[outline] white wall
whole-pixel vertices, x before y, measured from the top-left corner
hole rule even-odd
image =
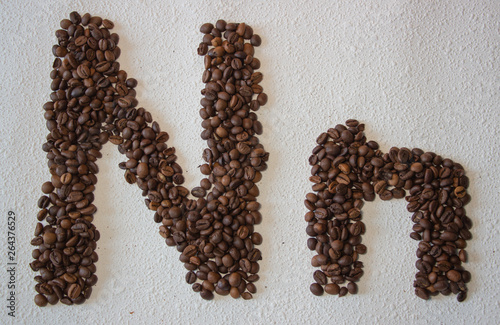
[[[431,323],[472,324],[498,323],[500,315],[499,198],[499,76],[500,2],[496,1],[208,1],[45,1],[5,1],[0,2],[0,215],[0,270],[6,268],[6,213],[12,209],[18,216],[17,323],[65,324],[86,322],[103,324],[218,323],[266,324],[271,323],[427,324]],[[47,133],[42,108],[50,93],[51,49],[60,20],[74,10],[112,19],[121,38],[122,55],[119,60],[123,69],[139,80],[138,100],[172,136],[168,144],[176,146],[190,188],[200,180],[198,168],[205,143],[200,139],[199,105],[203,59],[196,54],[202,23],[223,19],[250,24],[263,40],[255,55],[262,61],[263,85],[271,100],[258,112],[265,129],[260,139],[271,154],[269,168],[260,184],[263,222],[257,229],[264,235],[263,256],[257,293],[251,302],[218,296],[214,301],[203,301],[184,281],[185,272],[176,250],[165,245],[153,221],[153,214],[146,209],[137,187],[127,185],[117,164],[124,159],[110,143],[103,150],[96,196],[96,224],[102,235],[98,245],[98,283],[89,301],[81,306],[58,305],[41,308],[34,306],[34,273],[28,268],[41,184],[50,178],[44,151],[40,149]],[[423,301],[413,294],[416,243],[408,237],[412,225],[403,200],[371,203],[364,208],[368,253],[362,257],[366,271],[359,284],[359,295],[341,298],[333,296],[314,297],[309,291],[313,270],[306,242],[303,199],[309,188],[307,159],[319,132],[353,117],[367,124],[367,137],[379,142],[384,151],[393,146],[417,147],[439,153],[463,164],[471,181],[472,202],[466,208],[474,223],[468,249],[470,260],[466,267],[473,275],[467,300],[461,304],[452,296]],[[5,309],[7,272],[0,271],[0,323],[14,323]]]

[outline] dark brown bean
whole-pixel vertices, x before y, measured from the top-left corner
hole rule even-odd
[[[324,288],[324,289],[327,294],[334,295],[338,295],[340,291],[340,286],[339,288],[338,284],[332,283],[328,283]]]
[[[43,295],[41,294],[37,294],[34,299],[36,305],[40,307],[42,307],[46,306],[48,302],[47,298]]]
[[[323,287],[319,284],[318,283],[314,283],[310,285],[310,290],[314,295],[319,296],[323,295],[324,291]]]

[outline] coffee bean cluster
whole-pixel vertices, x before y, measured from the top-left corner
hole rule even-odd
[[[252,28],[244,23],[227,23],[223,20],[218,20],[215,26],[209,22],[201,26],[200,30],[204,35],[198,49],[198,54],[204,57],[205,70],[202,77],[205,87],[202,91],[200,115],[203,120],[201,138],[207,141],[208,147],[203,153],[204,164],[200,167],[201,172],[208,177],[201,180],[200,185],[192,190],[193,196],[200,197],[197,205],[201,208],[187,214],[186,226],[189,245],[184,247],[181,259],[189,271],[186,276],[186,281],[193,284],[193,290],[198,291],[204,299],[212,299],[213,291],[222,295],[230,294],[234,298],[251,299],[256,290],[254,282],[260,279],[258,275],[261,252],[254,246],[262,244],[262,237],[253,227],[261,222],[260,204],[256,200],[259,190],[256,184],[261,180],[261,172],[267,169],[266,161],[270,157],[256,136],[262,134],[262,125],[258,120],[255,111],[267,103],[267,96],[259,84],[263,78],[262,73],[255,71],[260,68],[260,61],[254,57],[254,47],[261,45],[261,38],[253,32]]]
[[[100,150],[114,132],[118,133],[124,122],[116,122],[118,118],[123,121],[128,112],[136,111],[135,116],[142,116],[143,125],[146,119],[144,109],[140,113],[133,107],[136,81],[128,78],[116,60],[120,55],[119,36],[111,33],[113,22],[86,14],[82,17],[77,12],[72,12],[69,19],[63,19],[60,23],[61,28],[55,32],[58,42],[52,49],[55,59],[51,73],[51,100],[44,105],[44,115],[49,133],[42,149],[47,153],[48,166],[52,175],[51,180],[43,184],[41,189],[44,194],[38,201],[39,212],[36,218],[40,221],[36,226],[32,245],[39,247],[32,252],[33,260],[29,266],[40,274],[35,277],[37,293],[35,303],[40,306],[61,302],[65,304],[80,304],[88,299],[97,280],[95,264],[98,260],[96,244],[100,236],[93,223],[96,207],[93,203],[98,170],[96,160],[102,156]]]
[[[363,263],[359,260],[359,254],[364,254],[367,249],[362,243],[361,235],[365,233],[365,224],[361,221],[363,201],[373,201],[377,195],[383,200],[395,198],[405,198],[408,203],[407,210],[412,213],[413,231],[409,237],[418,241],[416,266],[418,270],[414,284],[416,295],[424,300],[440,293],[446,295],[454,293],[460,302],[466,299],[467,291],[466,283],[470,282],[471,274],[463,268],[462,263],[467,261],[466,240],[470,239],[471,220],[466,215],[464,206],[471,201],[467,190],[469,181],[461,165],[431,152],[425,152],[420,149],[391,148],[388,153],[380,152],[377,142],[367,141],[364,135],[364,125],[355,120],[348,120],[345,125],[338,125],[319,136],[309,161],[312,166],[310,181],[314,192],[306,195],[305,206],[309,210],[304,217],[308,224],[306,231],[310,237],[307,242],[309,249],[318,253],[312,259],[312,265],[321,269],[314,272],[314,282],[309,288],[314,295],[321,295],[325,292],[341,296],[357,293],[357,282],[363,274]]]
[[[48,166],[52,175],[51,180],[42,185],[43,196],[38,200],[38,220],[32,245],[39,247],[32,252],[34,260],[29,266],[37,272],[35,303],[39,306],[61,302],[68,305],[82,303],[89,298],[98,278],[95,274],[98,257],[95,251],[99,234],[92,222],[97,209],[93,203],[98,170],[96,160],[102,156],[100,151],[104,143],[111,142],[128,158],[118,166],[125,171],[125,180],[141,188],[147,207],[155,212],[154,221],[161,224],[160,231],[168,246],[175,246],[182,254],[180,259],[189,271],[186,278],[205,300],[213,297],[213,291],[238,297],[249,298],[255,291],[260,253],[254,246],[261,243],[262,237],[253,230],[253,225],[261,222],[260,207],[256,200],[259,191],[255,185],[260,179],[268,156],[254,135],[263,131],[255,113],[250,113],[251,94],[240,95],[243,80],[251,87],[261,81],[238,78],[224,79],[225,83],[234,87],[231,97],[237,97],[238,104],[216,109],[215,105],[205,106],[200,113],[204,119],[217,125],[216,133],[211,125],[202,136],[210,144],[203,156],[207,162],[200,170],[209,177],[202,180],[200,185],[190,192],[198,199],[188,199],[189,190],[183,186],[182,168],[176,163],[175,148],[167,146],[168,134],[162,131],[149,112],[138,106],[135,88],[138,81],[128,77],[116,60],[120,56],[119,35],[110,32],[114,24],[108,20],[72,12],[70,18],[60,21],[61,29],[55,32],[59,43],[52,48],[56,57],[51,74],[51,100],[44,105],[46,123],[49,131],[43,150],[47,152]],[[261,93],[259,104],[265,104],[265,95]],[[249,71],[250,67],[244,64],[239,71]],[[232,133],[238,125],[244,129],[238,133]],[[233,45],[239,48],[242,41],[238,38]],[[215,70],[220,63],[216,60],[210,70]],[[198,278],[204,282],[195,283]],[[225,96],[219,91],[218,97]]]

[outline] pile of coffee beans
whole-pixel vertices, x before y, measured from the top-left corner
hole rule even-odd
[[[43,196],[38,200],[39,214],[32,245],[39,247],[32,252],[34,260],[29,266],[40,273],[35,279],[37,283],[35,288],[38,293],[35,297],[35,303],[40,306],[61,302],[69,305],[82,303],[88,299],[97,280],[95,263],[99,260],[95,248],[100,236],[93,223],[96,208],[93,202],[98,170],[96,160],[102,156],[100,150],[114,132],[118,133],[119,127],[127,123],[125,116],[134,110],[137,117],[141,116],[143,125],[147,117],[143,108],[140,115],[134,107],[137,103],[134,88],[137,82],[133,79],[127,79],[126,73],[120,70],[116,59],[120,56],[119,35],[110,33],[113,22],[86,14],[82,17],[77,12],[72,12],[69,19],[63,19],[60,23],[61,29],[55,32],[59,44],[53,46],[52,51],[56,58],[53,64],[50,101],[44,105],[46,124],[49,131],[43,150],[47,152],[48,166],[52,175],[51,180],[42,185]]]
[[[114,25],[111,21],[86,14],[82,16],[73,11],[68,19],[63,19],[60,24],[62,29],[55,32],[59,43],[52,48],[56,58],[53,64],[50,101],[44,105],[46,123],[49,131],[43,150],[47,152],[48,166],[52,175],[51,180],[42,185],[43,194],[38,201],[39,213],[35,233],[32,269],[37,272],[35,303],[39,306],[61,302],[68,305],[83,303],[89,297],[97,280],[95,264],[98,260],[96,244],[100,236],[92,222],[97,209],[93,203],[98,170],[96,160],[102,156],[100,150],[107,141],[117,145],[119,151],[129,159],[118,166],[125,171],[125,180],[131,184],[136,183],[141,190],[148,208],[155,211],[154,221],[161,224],[160,231],[168,246],[175,246],[182,253],[180,258],[189,272],[185,278],[204,299],[211,299],[214,292],[249,299],[256,290],[253,282],[257,281],[261,252],[254,246],[262,243],[262,237],[252,228],[263,220],[256,199],[259,193],[255,184],[261,179],[261,171],[265,170],[268,157],[255,135],[262,133],[262,126],[253,112],[267,101],[258,83],[263,78],[253,72],[258,66],[258,59],[248,59],[250,48],[243,40],[250,39],[254,44],[259,39],[247,25],[241,35],[243,24],[224,24],[227,36],[231,35],[231,46],[239,50],[230,54],[210,51],[204,81],[215,80],[215,84],[209,82],[204,92],[202,114],[205,130],[202,135],[209,145],[202,157],[208,162],[200,168],[202,173],[209,176],[190,192],[198,199],[188,199],[189,190],[183,186],[182,168],[176,163],[175,148],[167,146],[168,134],[162,131],[149,112],[138,106],[135,88],[138,81],[128,77],[116,60],[120,56],[119,35],[110,32]],[[231,56],[241,55],[243,59],[229,74],[221,59],[231,62]],[[223,78],[205,77],[207,73],[218,75],[216,71],[224,74]],[[212,34],[225,32],[220,28],[208,32]],[[253,94],[259,94],[256,100],[252,100]]]
[[[308,224],[306,231],[310,237],[307,242],[309,249],[318,253],[312,259],[312,265],[321,269],[314,272],[314,282],[309,288],[314,295],[321,295],[325,292],[341,296],[357,293],[357,282],[363,274],[363,263],[357,259],[368,250],[362,243],[361,235],[365,232],[361,209],[365,201],[373,201],[377,194],[383,201],[395,198],[405,198],[408,203],[407,210],[412,213],[413,231],[409,237],[418,241],[416,266],[418,270],[414,284],[416,295],[424,300],[440,293],[445,295],[456,294],[459,302],[466,300],[467,290],[466,284],[471,280],[471,274],[463,268],[462,263],[467,261],[466,243],[471,237],[470,229],[472,225],[471,219],[467,217],[464,206],[471,201],[467,190],[469,181],[461,165],[431,152],[425,152],[420,149],[392,148],[385,154],[379,150],[379,145],[373,141],[366,141],[364,134],[364,125],[355,120],[348,120],[345,125],[338,125],[319,136],[308,162],[312,165],[310,181],[314,192],[306,195],[305,206],[309,210],[304,217]]]
[[[245,23],[227,23],[223,20],[218,20],[215,25],[208,23],[201,26],[200,30],[204,35],[198,49],[198,54],[204,57],[205,70],[202,77],[205,87],[202,91],[200,115],[203,119],[201,138],[206,140],[209,148],[204,150],[203,159],[207,162],[201,166],[201,172],[209,177],[201,180],[200,185],[191,191],[194,196],[199,198],[196,210],[188,213],[185,224],[189,245],[184,248],[181,259],[189,271],[186,276],[186,281],[193,284],[193,290],[198,291],[204,299],[212,299],[213,291],[222,295],[230,294],[234,298],[251,299],[256,290],[254,282],[260,279],[258,275],[261,252],[254,246],[262,244],[262,237],[253,227],[261,222],[260,204],[256,200],[259,190],[256,184],[261,180],[261,172],[267,169],[268,154],[256,136],[262,134],[262,125],[258,120],[255,111],[267,103],[267,96],[259,84],[263,78],[262,73],[255,71],[260,68],[260,61],[254,57],[254,47],[261,45],[261,38]],[[205,195],[212,188],[211,192]]]

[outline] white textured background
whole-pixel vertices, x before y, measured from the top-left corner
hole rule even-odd
[[[9,209],[17,213],[17,323],[69,324],[78,323],[120,324],[201,323],[266,324],[270,323],[367,324],[498,324],[500,314],[499,199],[500,1],[184,1],[0,1],[0,6],[0,273],[0,323],[13,323],[6,310],[6,220]],[[118,164],[123,158],[111,143],[104,147],[96,193],[96,223],[102,235],[98,245],[98,282],[88,303],[70,307],[60,304],[41,309],[34,305],[34,274],[29,267],[40,187],[50,177],[42,147],[47,132],[42,107],[50,95],[51,49],[60,20],[74,10],[114,20],[123,54],[118,61],[131,77],[139,79],[138,100],[171,136],[168,144],[176,147],[190,187],[197,185],[202,176],[197,169],[205,143],[199,138],[201,119],[198,115],[203,61],[196,53],[202,24],[222,18],[234,22],[247,22],[264,40],[256,55],[262,62],[263,86],[271,100],[258,112],[265,129],[260,139],[271,154],[269,167],[260,184],[263,222],[257,229],[264,235],[263,256],[257,293],[251,302],[218,296],[214,301],[203,301],[184,281],[185,271],[176,250],[165,245],[153,221],[153,213],[147,210],[137,187],[126,184]],[[466,302],[459,304],[453,296],[441,296],[425,302],[413,294],[416,242],[408,238],[412,224],[403,200],[368,204],[364,209],[368,253],[360,258],[365,264],[365,274],[359,283],[359,295],[340,298],[333,296],[314,297],[309,291],[313,270],[306,241],[303,200],[310,187],[307,160],[319,132],[353,117],[367,124],[367,138],[378,141],[384,151],[393,146],[421,147],[462,163],[470,176],[472,201],[466,208],[474,223],[468,249],[470,260],[466,267],[473,275]]]

